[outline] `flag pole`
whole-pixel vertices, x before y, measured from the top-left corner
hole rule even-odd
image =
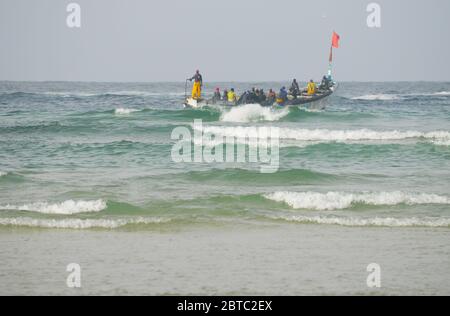
[[[328,79],[331,80],[332,80],[332,63],[333,51],[333,47],[331,43],[330,50],[329,64],[328,71]]]

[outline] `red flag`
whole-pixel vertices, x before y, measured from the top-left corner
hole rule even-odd
[[[340,36],[335,32],[333,32],[332,41],[332,47],[337,48],[339,48],[339,44]]]

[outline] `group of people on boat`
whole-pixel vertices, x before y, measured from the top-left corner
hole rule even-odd
[[[261,89],[253,88],[244,92],[242,95],[238,96],[234,88],[227,90],[226,88],[221,94],[220,88],[216,88],[211,102],[215,103],[222,101],[228,104],[241,104],[256,103],[265,104],[263,103],[271,104],[276,103],[280,105],[286,104],[289,95],[292,98],[297,98],[301,96],[315,96],[318,92],[329,90],[332,84],[331,80],[328,76],[323,76],[322,80],[318,88],[316,84],[312,78],[308,83],[306,89],[301,89],[296,79],[294,78],[289,91],[283,86],[277,94],[273,89],[270,89],[267,94]],[[193,77],[189,78],[190,81],[194,81],[191,95],[192,99],[197,100],[201,99],[201,91],[203,83],[203,79],[198,69]]]

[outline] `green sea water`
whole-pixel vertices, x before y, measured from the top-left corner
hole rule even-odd
[[[337,93],[330,98],[324,111],[305,108],[265,108],[255,105],[232,108],[183,109],[184,85],[175,83],[136,84],[128,83],[32,83],[1,82],[0,90],[0,225],[18,227],[117,229],[134,225],[140,229],[152,229],[158,225],[190,225],[198,223],[244,222],[253,223],[275,221],[356,226],[426,226],[448,228],[450,224],[449,204],[450,148],[450,85],[446,83],[341,83]],[[279,127],[280,133],[279,169],[276,173],[262,174],[257,163],[174,163],[170,153],[176,141],[171,138],[171,132],[178,126],[192,127],[194,119],[201,119],[204,126],[228,136],[233,130],[265,126]],[[212,91],[213,86],[233,87],[240,91],[252,87],[277,88],[284,83],[218,83],[206,87],[205,91]]]

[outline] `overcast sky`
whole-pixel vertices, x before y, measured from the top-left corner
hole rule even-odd
[[[353,0],[271,0],[77,0],[0,0],[0,80],[107,81],[182,81],[199,67],[207,81],[269,81],[288,80],[294,77],[303,80],[319,77],[326,72],[331,35],[333,29],[341,35],[341,47],[335,51],[335,79],[342,81],[414,81],[419,80],[450,81],[450,0],[381,0],[375,1]],[[66,7],[71,1],[81,5],[81,28],[68,28]],[[366,6],[374,1],[381,5],[381,28],[368,28]]]

